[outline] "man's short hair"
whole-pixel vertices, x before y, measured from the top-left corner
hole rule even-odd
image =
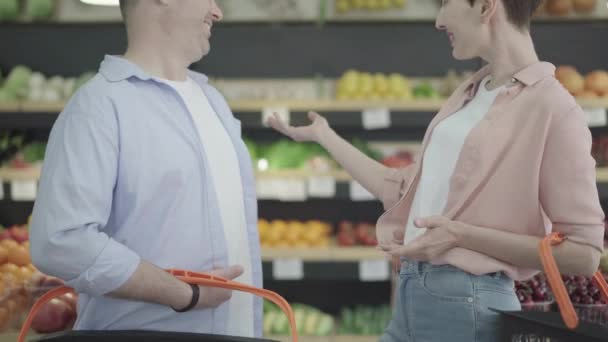
[[[514,25],[521,29],[529,29],[530,25],[534,12],[538,9],[542,2],[542,0],[502,0],[507,13],[508,19]],[[468,0],[472,7],[476,2],[477,0]]]

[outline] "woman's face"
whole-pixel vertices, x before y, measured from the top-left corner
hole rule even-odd
[[[442,5],[436,20],[436,28],[446,32],[453,48],[453,57],[459,60],[464,60],[476,58],[481,56],[484,49],[488,44],[488,35],[486,31],[488,30],[483,14],[486,1],[482,0],[477,0],[472,7],[469,0],[443,0]]]

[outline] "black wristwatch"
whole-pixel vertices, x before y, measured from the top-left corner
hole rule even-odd
[[[191,286],[192,290],[192,298],[190,304],[186,306],[186,307],[182,309],[178,309],[172,308],[175,312],[182,313],[192,310],[198,303],[200,294],[200,289],[198,285],[194,284],[188,284]]]

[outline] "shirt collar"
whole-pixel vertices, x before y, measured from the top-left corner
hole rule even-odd
[[[122,57],[111,55],[106,55],[100,66],[100,72],[109,82],[118,82],[133,77],[135,77],[143,81],[152,80],[156,78],[144,71],[141,67]],[[205,75],[189,70],[188,71],[188,76],[198,83],[207,83],[208,79]]]
[[[525,86],[531,86],[548,77],[554,77],[556,67],[552,64],[547,62],[535,62],[534,64],[530,65],[518,72],[513,77],[513,81],[519,82]],[[471,78],[465,92],[469,97],[474,96],[477,89],[477,85],[487,76],[490,74],[490,67],[486,65]]]

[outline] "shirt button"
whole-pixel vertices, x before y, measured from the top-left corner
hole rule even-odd
[[[473,303],[474,301],[475,300],[471,297],[470,297],[468,298],[467,299],[468,303]]]

